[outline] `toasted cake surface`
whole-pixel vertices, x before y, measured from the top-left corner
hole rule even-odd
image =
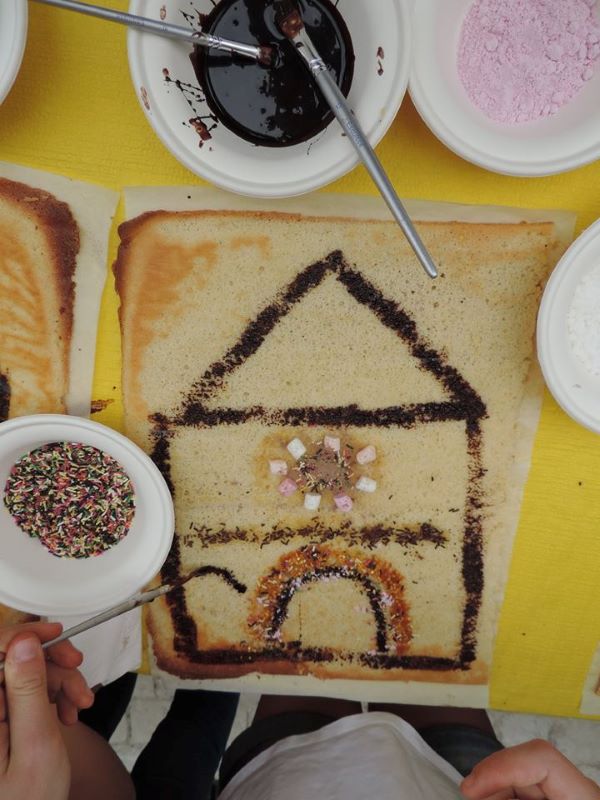
[[[553,224],[422,223],[419,229],[441,270],[435,283],[421,273],[397,227],[390,222],[258,212],[209,212],[148,213],[123,225],[116,273],[123,338],[123,382],[127,432],[153,455],[174,490],[178,537],[163,574],[169,578],[205,563],[217,571],[193,582],[151,611],[150,622],[158,664],[183,676],[230,676],[250,671],[311,673],[325,677],[434,680],[475,683],[487,680],[494,626],[516,522],[515,491],[524,480],[513,469],[523,402],[540,391],[530,383],[536,310],[554,242]],[[378,458],[365,466],[353,463],[353,482],[361,475],[376,481],[375,493],[352,491],[353,511],[342,514],[326,492],[317,513],[305,510],[300,490],[286,498],[276,490],[281,478],[269,472],[271,458],[295,466],[286,445],[297,436],[309,447],[329,434],[354,449],[374,445]]]
[[[48,193],[24,184],[0,178],[0,370],[2,386],[4,416],[65,411],[64,398],[68,388],[69,352],[73,321],[73,278],[79,244],[79,229],[68,206]]]

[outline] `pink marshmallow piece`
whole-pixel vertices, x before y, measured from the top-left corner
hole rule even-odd
[[[347,512],[351,511],[353,504],[352,498],[343,493],[341,493],[334,496],[334,502],[336,506],[340,511]]]
[[[274,459],[269,461],[269,466],[271,474],[278,475],[287,475],[288,470],[287,463],[282,459]]]
[[[335,452],[339,452],[341,444],[339,439],[340,438],[326,435],[324,438],[324,446],[329,449]]]
[[[297,487],[296,483],[290,478],[286,478],[278,485],[278,490],[283,496],[288,497],[296,491]]]
[[[356,460],[358,464],[364,465],[375,461],[377,456],[376,449],[373,445],[369,445],[357,452],[356,456]]]

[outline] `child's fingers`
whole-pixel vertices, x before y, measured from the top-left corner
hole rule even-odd
[[[502,799],[502,792],[511,791],[518,800],[574,800],[600,800],[600,789],[583,775],[576,767],[548,743],[541,740],[534,741],[495,753],[477,765],[471,774],[461,783],[461,791],[467,800],[487,800],[497,795]]]

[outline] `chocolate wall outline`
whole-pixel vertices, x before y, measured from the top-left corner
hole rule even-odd
[[[0,422],[6,421],[9,417],[11,392],[10,383],[7,376],[4,374],[0,373]]]

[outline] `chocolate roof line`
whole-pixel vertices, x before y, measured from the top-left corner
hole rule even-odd
[[[335,250],[321,260],[307,266],[265,306],[246,327],[236,343],[217,361],[212,364],[192,387],[172,422],[187,426],[201,425],[240,424],[255,418],[272,425],[316,425],[391,426],[409,427],[418,422],[457,420],[475,421],[486,416],[486,407],[479,395],[455,368],[419,334],[415,321],[395,302],[389,299],[359,271],[348,265],[341,250]],[[374,314],[381,324],[392,330],[407,347],[410,353],[419,363],[420,368],[430,373],[443,387],[450,397],[448,401],[425,403],[366,410],[354,405],[335,407],[308,407],[281,409],[268,409],[258,406],[243,408],[207,408],[205,404],[224,388],[227,377],[242,366],[260,347],[279,322],[330,274],[334,275],[350,295]],[[166,417],[159,417],[163,424],[167,422]]]

